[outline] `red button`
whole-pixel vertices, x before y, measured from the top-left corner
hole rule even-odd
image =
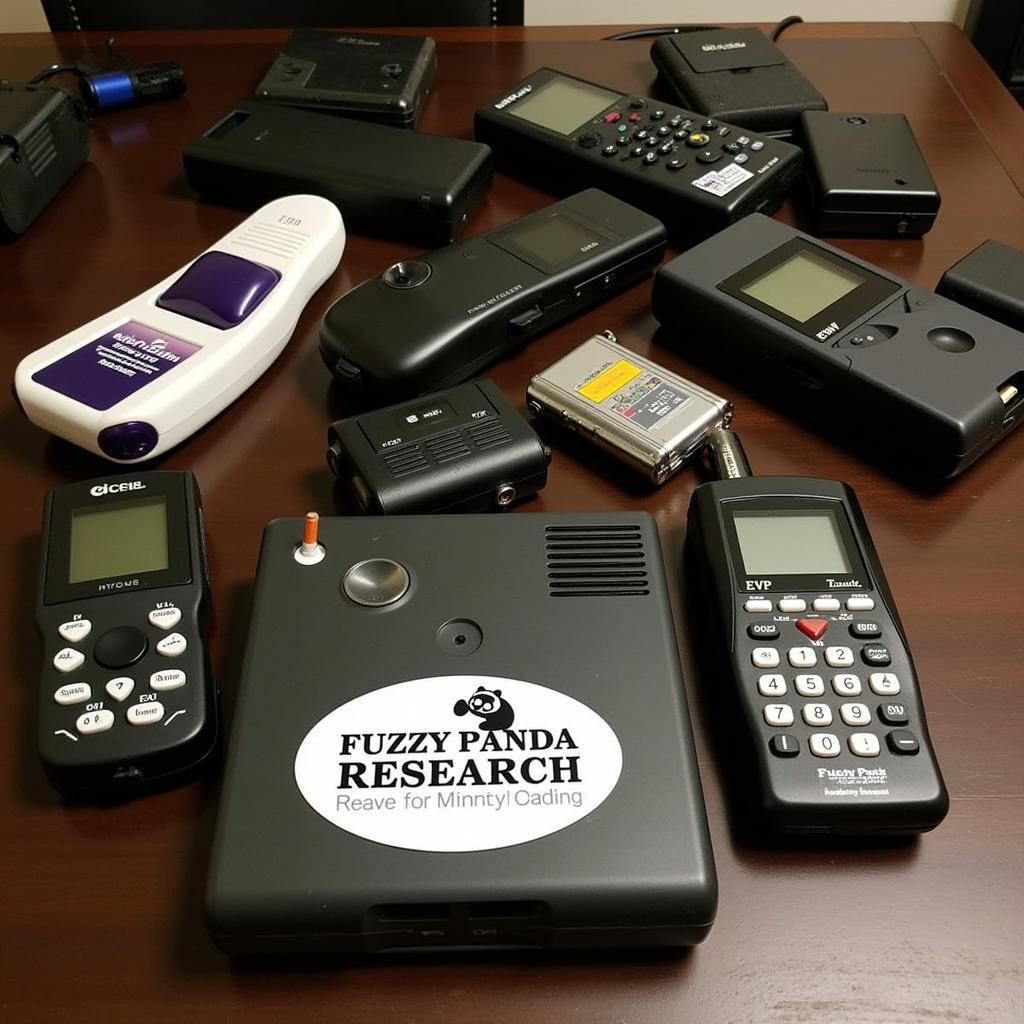
[[[628,115],[629,121],[634,123],[640,120],[640,116],[637,112],[633,112]]]
[[[829,621],[822,619],[801,619],[796,622],[797,628],[812,640],[817,640],[825,633],[829,625]]]
[[[617,122],[621,117],[621,113],[614,111],[605,115],[604,122],[612,123]]]

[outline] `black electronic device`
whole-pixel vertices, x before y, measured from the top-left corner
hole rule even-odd
[[[943,273],[935,291],[951,300],[1001,322],[1015,330],[1024,332],[1024,251],[993,240],[987,240]]]
[[[217,944],[232,954],[277,956],[435,949],[484,950],[684,946],[701,941],[713,922],[717,897],[715,873],[657,531],[651,516],[636,511],[609,513],[324,518],[319,521],[319,560],[303,559],[303,521],[280,519],[266,527],[207,889],[208,923]]]
[[[908,122],[904,114],[852,113],[809,111],[800,116],[800,138],[807,157],[806,168],[815,230],[820,233],[874,236],[921,236],[932,227],[941,203],[940,195]]]
[[[482,512],[507,509],[516,499],[533,494],[545,486],[550,454],[530,426],[493,382],[482,378],[408,402],[334,422],[328,432],[327,462],[361,513],[382,514],[456,512]]]
[[[668,34],[656,39],[651,48],[652,60],[676,100],[695,111],[760,132],[789,136],[795,130],[799,114],[809,110],[828,110],[826,100],[768,37],[758,28],[730,28]]]
[[[200,499],[194,476],[183,471],[154,471],[91,479],[47,492],[37,622],[42,637],[44,658],[39,704],[39,749],[51,784],[67,795],[125,795],[186,776],[215,749],[218,732],[216,696],[204,644],[210,605]]]
[[[675,238],[691,241],[704,237],[751,212],[775,210],[799,175],[803,155],[796,147],[696,113],[568,75],[543,67],[515,85],[497,100],[476,110],[475,137],[491,146],[497,166],[559,194],[587,185],[601,188],[661,219]]]
[[[699,486],[692,495],[688,511],[687,546],[697,573],[690,581],[714,620],[715,678],[723,738],[732,744],[730,754],[754,771],[742,771],[742,802],[765,831],[798,835],[890,835],[928,831],[945,817],[949,800],[929,739],[922,699],[904,629],[853,489],[835,480],[791,477],[732,477]],[[719,462],[742,474],[743,460],[726,430],[711,439]]]
[[[857,445],[871,444],[877,458],[890,458],[898,452],[900,471],[922,478],[939,479],[959,474],[1018,425],[1024,397],[1024,337],[1003,325],[908,282],[770,218],[754,214],[663,265],[656,274],[651,308],[661,324],[684,339],[693,338],[693,325],[698,322],[716,354],[745,379],[770,387],[773,396],[835,424],[846,424]]]
[[[325,32],[311,29],[297,29],[287,41],[256,89],[255,97],[372,121],[396,127],[414,128],[433,82],[436,70],[436,44],[428,37]]]
[[[416,132],[340,117],[328,117],[289,106],[248,100],[236,106],[185,147],[184,164],[189,183],[197,191],[236,205],[254,207],[281,196],[308,191],[333,201],[342,212],[348,231],[430,244],[445,244],[458,236],[490,188],[492,172],[489,148],[479,143]]]
[[[342,296],[327,310],[320,327],[320,351],[327,366],[342,385],[389,402],[463,382],[507,351],[560,322],[604,300],[612,292],[630,284],[654,268],[663,257],[667,242],[665,228],[654,218],[598,190],[590,189],[471,239],[396,264]]]
[[[89,153],[89,135],[87,119],[81,102],[63,90],[40,85],[0,82],[0,237],[23,234],[70,177],[83,163]]]

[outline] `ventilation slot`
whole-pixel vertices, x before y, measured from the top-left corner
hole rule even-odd
[[[56,151],[52,134],[48,126],[42,125],[26,139],[24,146],[24,152],[33,175],[40,176],[56,158]]]
[[[467,432],[474,445],[479,449],[487,449],[499,446],[511,441],[511,436],[506,427],[498,420],[483,422],[470,426]]]
[[[549,596],[564,597],[622,596],[647,596],[650,591],[643,536],[638,525],[588,525],[547,527],[545,531],[547,579]]]
[[[277,223],[260,221],[245,228],[230,239],[234,244],[250,248],[263,253],[277,256],[286,259],[290,259],[299,252],[309,237],[308,233],[299,230],[293,227]]]
[[[384,461],[394,477],[402,477],[425,469],[430,464],[420,444],[415,444],[390,451],[384,455]]]
[[[460,430],[451,430],[430,439],[423,444],[425,448],[437,463],[442,464],[454,461],[469,456],[471,452]]]

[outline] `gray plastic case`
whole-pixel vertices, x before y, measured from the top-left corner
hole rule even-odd
[[[208,884],[208,923],[215,940],[227,953],[240,955],[335,954],[420,949],[675,947],[699,943],[712,925],[717,902],[717,883],[655,524],[645,512],[604,514],[329,518],[319,521],[325,557],[315,565],[299,565],[294,554],[302,533],[302,520],[275,520],[264,533],[254,606]],[[555,735],[565,715],[533,716],[524,694],[542,695],[548,707],[586,706],[574,721],[609,726],[621,750],[621,773],[607,795],[578,819],[536,838],[488,849],[490,828],[473,831],[458,851],[405,847],[366,839],[333,823],[300,793],[296,758],[315,724],[348,703],[388,701],[388,687],[402,683],[415,700],[451,685],[448,676],[498,677],[505,684],[482,696],[466,683],[470,705],[433,706],[430,716],[447,730],[478,729],[500,739],[542,723]],[[366,559],[393,559],[406,568],[410,582],[404,596],[384,607],[357,606],[342,590],[346,571]],[[589,751],[576,726],[581,778],[607,772],[611,748]],[[384,731],[408,713],[409,700],[386,703]],[[331,788],[343,756],[323,763]],[[422,848],[432,845],[419,832],[421,819],[409,826]],[[332,729],[329,742],[361,744]],[[380,791],[403,798],[402,787]]]

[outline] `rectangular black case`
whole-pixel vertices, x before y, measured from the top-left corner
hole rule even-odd
[[[208,923],[217,944],[231,955],[332,954],[419,949],[678,947],[700,942],[713,923],[717,885],[656,526],[645,512],[556,515],[368,517],[320,519],[321,562],[302,566],[294,556],[303,520],[275,520],[264,531],[253,610],[208,882]],[[476,767],[498,784],[438,784],[458,761],[466,732]],[[492,808],[404,809],[407,796],[442,805],[475,794],[495,798]],[[329,819],[339,800],[353,794],[384,803],[356,810],[346,806],[346,828]],[[345,595],[350,586],[366,601],[400,592],[402,571],[409,585],[401,597],[382,607],[361,606]],[[522,791],[550,803],[534,812],[518,810]],[[590,802],[568,812],[563,800],[570,789]],[[345,788],[379,771],[382,787]],[[418,786],[416,771],[433,781]],[[628,573],[608,565],[629,562]]]
[[[89,130],[84,108],[80,101],[63,90],[43,85],[28,85],[0,82],[0,236],[23,234],[70,177],[83,163],[89,151]]]
[[[480,143],[396,129],[368,122],[324,115],[271,103],[246,100],[185,146],[184,163],[189,183],[196,191],[248,209],[289,193],[313,193],[333,201],[342,212],[348,231],[427,244],[443,244],[455,240],[488,192],[492,175],[490,150]]]
[[[255,97],[313,110],[320,110],[400,128],[414,128],[436,74],[436,44],[428,37],[342,33],[297,29],[288,40],[256,89]]]
[[[932,227],[941,203],[940,195],[905,115],[900,114],[812,112],[800,116],[801,139],[807,158],[806,167],[815,231],[825,235],[899,236],[920,237]]]
[[[660,37],[652,44],[651,57],[675,99],[688,108],[757,131],[785,137],[793,133],[800,113],[809,110],[828,110],[826,100],[765,34],[756,28],[733,28],[673,34]]]
[[[936,288],[937,293],[994,319],[1018,331],[1024,332],[1024,251],[993,240],[986,240],[944,273]]]

